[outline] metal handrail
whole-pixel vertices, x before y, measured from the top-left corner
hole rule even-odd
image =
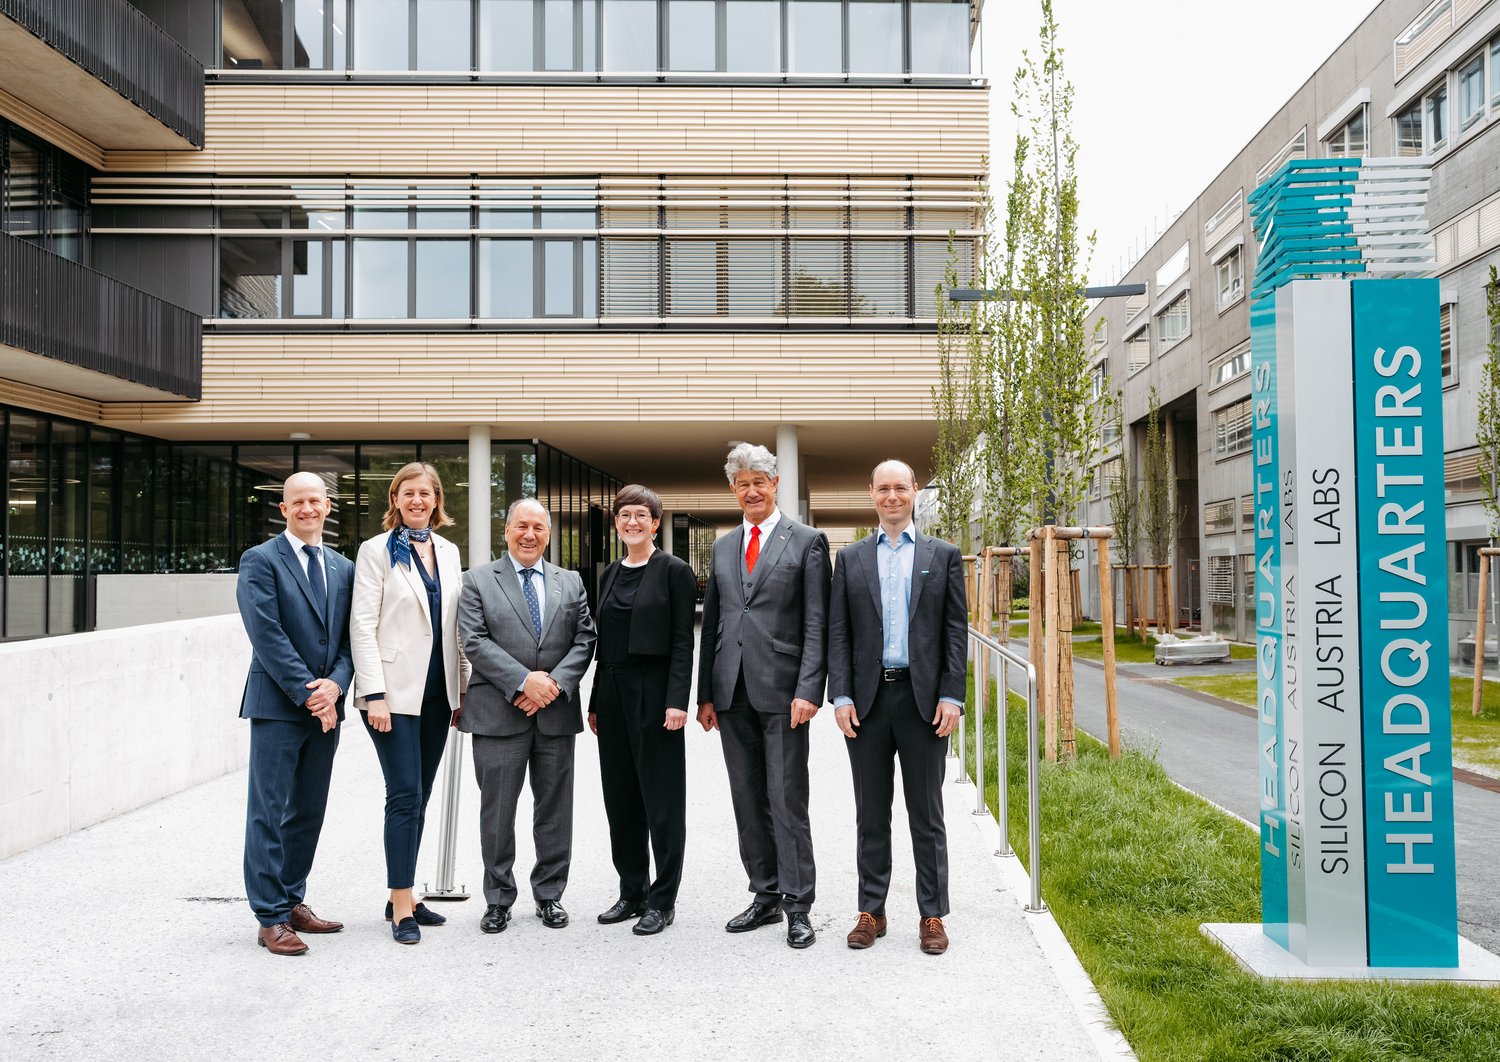
[[[1009,840],[1008,769],[1006,731],[1010,665],[1022,668],[1027,676],[1027,771],[1029,838],[1030,904],[1025,908],[1030,913],[1042,913],[1047,909],[1041,898],[1038,683],[1035,665],[1019,653],[970,625],[968,629],[970,659],[977,665],[984,651],[999,657],[1001,664],[998,687],[1000,699],[996,773],[1001,848],[997,855],[1012,856]],[[975,667],[974,759],[974,781],[976,788],[975,815],[988,813],[984,801],[984,718],[989,682],[981,680],[981,668]],[[960,781],[966,756],[966,734],[962,717],[959,732]]]

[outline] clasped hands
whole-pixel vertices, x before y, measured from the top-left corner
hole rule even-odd
[[[305,684],[306,688],[313,691],[305,702],[305,707],[317,718],[324,733],[328,732],[338,724],[337,703],[342,691],[338,685],[328,678],[319,678]]]
[[[532,716],[553,702],[562,692],[560,687],[549,674],[539,671],[531,671],[524,681],[521,693],[514,699],[514,704],[528,715]]]

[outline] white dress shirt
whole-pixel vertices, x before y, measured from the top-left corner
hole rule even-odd
[[[546,603],[544,567],[544,559],[539,557],[533,568],[535,574],[532,578],[532,583],[538,597],[539,615],[541,622],[545,625]],[[517,575],[517,579],[524,585],[524,577],[519,574],[525,566],[512,554],[507,554]]]
[[[282,533],[292,548],[293,552],[299,563],[305,579],[308,575],[309,556],[302,548],[307,545],[312,545],[318,548],[318,560],[323,569],[324,581],[324,587],[328,586],[326,554],[320,536],[318,541],[314,543],[306,543],[288,529]]]

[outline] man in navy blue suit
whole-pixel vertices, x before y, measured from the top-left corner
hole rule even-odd
[[[344,928],[341,923],[318,918],[302,900],[324,817],[345,694],[354,674],[348,629],[354,564],[323,544],[323,527],[332,508],[323,479],[304,471],[286,480],[280,509],[287,522],[287,531],[245,552],[241,558],[236,599],[253,652],[239,715],[252,721],[244,864],[246,894],[259,924],[258,943],[276,955],[299,955],[309,950],[298,933],[332,933]]]

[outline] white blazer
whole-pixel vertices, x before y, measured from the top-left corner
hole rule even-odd
[[[391,532],[385,532],[362,543],[357,555],[351,606],[350,635],[355,671],[356,706],[367,711],[364,694],[383,692],[391,714],[420,715],[431,652],[432,626],[427,591],[415,564],[391,566],[387,545]],[[436,564],[442,592],[441,627],[450,710],[458,709],[462,691],[467,689],[470,667],[460,648],[457,621],[462,572],[458,546],[433,533]]]

